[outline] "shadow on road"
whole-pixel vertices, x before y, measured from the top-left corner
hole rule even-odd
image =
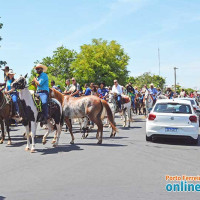
[[[143,128],[138,126],[134,126],[132,127],[118,127],[119,129],[126,130],[137,129],[135,128],[139,129],[137,128]]]
[[[177,139],[179,138],[154,138],[153,141],[153,143],[165,144],[170,145],[174,145],[187,146],[191,146],[200,147],[200,138],[198,138],[198,144],[193,144],[189,141],[191,140],[187,140],[183,138]]]
[[[58,145],[60,146],[53,148],[55,147],[42,149],[37,150],[40,154],[41,152],[41,155],[56,154],[62,152],[78,151],[82,150],[84,150],[79,147],[80,146],[74,145]]]
[[[5,146],[10,148],[11,147],[19,147],[25,145],[27,143],[26,140],[22,142],[15,142],[17,143],[13,142],[13,140],[11,138],[12,144],[10,145]]]
[[[91,146],[102,147],[100,146],[105,147],[124,147],[128,145],[116,144],[103,144],[89,143],[76,143],[76,145],[85,146]]]

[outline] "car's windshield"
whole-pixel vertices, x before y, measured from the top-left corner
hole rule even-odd
[[[157,103],[155,107],[153,112],[164,113],[181,113],[190,114],[192,113],[190,105],[178,103]]]

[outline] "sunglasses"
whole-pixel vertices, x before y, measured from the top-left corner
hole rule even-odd
[[[37,68],[36,71],[41,70],[41,68]]]
[[[74,81],[76,80],[71,80]]]
[[[116,83],[118,82],[113,82]]]

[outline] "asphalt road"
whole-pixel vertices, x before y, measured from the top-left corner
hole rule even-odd
[[[42,145],[40,137],[36,139],[36,145],[37,153],[32,153],[24,151],[26,143],[22,136],[25,127],[12,127],[12,140],[13,144],[9,146],[5,143],[0,146],[0,200],[4,199],[21,200],[36,200],[40,199],[45,200],[58,200],[63,199],[72,200],[112,200],[151,199],[155,200],[168,199],[197,199],[200,195],[196,192],[182,192],[176,193],[170,192],[166,192],[165,185],[166,187],[165,175],[199,175],[200,159],[199,160],[200,145],[196,146],[188,145],[185,141],[163,140],[159,140],[155,143],[145,141],[145,121],[143,117],[139,116],[133,116],[134,120],[131,124],[131,128],[123,128],[119,117],[117,121],[119,131],[115,138],[109,138],[110,132],[108,128],[104,128],[104,137],[102,145],[96,145],[95,130],[89,134],[88,139],[81,139],[81,135],[78,130],[78,126],[74,125],[75,137],[75,145],[69,145],[70,139],[69,133],[62,132],[59,147],[53,148],[51,144],[52,135],[49,137],[46,145]],[[40,135],[44,134],[44,130],[38,129],[37,133]]]

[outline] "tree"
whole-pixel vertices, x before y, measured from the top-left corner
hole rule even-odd
[[[0,59],[0,67],[4,66],[8,63],[5,61],[1,61]],[[3,25],[0,21],[0,29],[2,29]],[[0,40],[1,42],[2,38],[0,35]],[[1,18],[1,17],[0,16],[0,18]],[[0,47],[1,47],[1,46],[0,45]]]
[[[50,57],[49,56],[42,59],[42,61],[37,60],[35,63],[36,64],[40,63],[46,65],[48,68],[47,73],[49,77],[49,82],[53,79],[56,83],[57,84],[61,85],[62,90],[63,89],[65,81],[65,79],[70,78],[73,76],[70,66],[71,64],[76,58],[77,53],[73,50],[70,50],[64,47],[65,46],[60,46],[62,47],[58,47],[54,52],[53,50],[53,55],[54,56]],[[31,76],[29,80],[29,82],[31,81],[36,74],[35,70],[32,70],[31,72]]]
[[[100,39],[93,39],[91,44],[85,44],[81,46],[81,52],[77,56],[76,60],[72,63],[71,67],[70,67],[72,71],[74,76],[78,81],[81,84],[92,82],[97,84],[104,81],[106,85],[113,85],[113,79],[117,79],[121,85],[125,84],[128,75],[127,64],[128,66],[129,57],[124,51],[120,44],[115,41],[108,42],[108,41]]]
[[[127,84],[131,82],[133,84],[135,84],[135,80],[136,81],[134,77],[133,76],[129,76],[126,81]]]
[[[159,87],[159,88],[163,89],[163,88],[165,84],[165,79],[162,77],[157,75],[153,75],[149,72],[146,72],[141,75],[136,77],[135,78],[135,85],[140,88],[141,88],[145,85],[147,85],[148,88],[150,84],[153,83],[155,87]]]

